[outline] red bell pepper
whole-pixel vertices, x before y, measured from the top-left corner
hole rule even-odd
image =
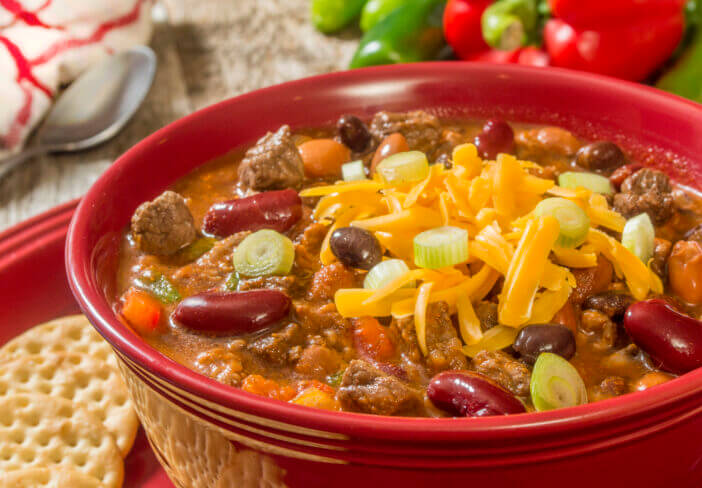
[[[684,1],[678,0],[548,0],[552,15],[574,26],[593,28],[604,26],[619,26],[646,17],[667,17],[681,12]]]
[[[509,51],[505,51],[493,49],[484,51],[471,56],[466,60],[501,64],[517,64],[541,67],[549,66],[550,62],[549,55],[541,49],[531,46],[521,48]]]
[[[483,13],[493,2],[492,0],[450,0],[446,6],[443,19],[444,33],[446,39],[460,59],[468,59],[475,54],[487,51],[489,47],[483,38],[481,27],[481,20]]]
[[[684,28],[683,0],[592,0],[585,2],[578,0],[549,0],[554,17],[547,22],[544,28],[544,44],[554,66],[586,71],[637,81],[645,79],[672,54],[682,39]]]

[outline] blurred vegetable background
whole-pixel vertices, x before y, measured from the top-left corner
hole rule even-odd
[[[448,59],[569,68],[652,84],[662,89],[702,103],[702,0],[315,0],[311,0],[312,21],[318,30],[329,35],[345,29],[359,28],[362,34],[358,48],[350,64],[351,68],[442,59]]]

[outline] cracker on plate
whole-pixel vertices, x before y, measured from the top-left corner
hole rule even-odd
[[[39,393],[64,398],[73,402],[77,402],[98,418],[113,436],[124,458],[133,444],[139,425],[137,417],[129,399],[127,389],[117,371],[106,363],[85,354],[75,353],[52,353],[23,356],[0,364],[0,397],[21,393]]]
[[[0,488],[104,488],[104,485],[97,479],[72,468],[61,466],[54,466],[49,468],[45,467],[40,467],[23,469],[3,474],[0,478]]]
[[[87,475],[95,477],[107,488],[119,488],[123,482],[124,468],[120,452],[112,437],[99,420],[82,407],[62,398],[36,394],[17,394],[0,398],[0,472],[4,473],[36,467],[69,466]]]

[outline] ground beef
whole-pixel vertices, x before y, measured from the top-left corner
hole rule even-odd
[[[610,261],[600,255],[598,257],[598,266],[589,268],[576,268],[571,271],[576,280],[576,286],[571,293],[570,300],[573,304],[580,305],[589,297],[605,290],[612,280],[613,271],[613,267]]]
[[[288,353],[291,348],[296,345],[302,344],[305,339],[303,331],[299,324],[294,323],[290,323],[278,331],[260,337],[251,342],[248,346],[248,350],[263,360],[266,364],[283,365],[289,361]]]
[[[672,189],[667,175],[659,171],[645,168],[638,171],[624,180],[621,186],[621,193],[617,193],[614,197],[614,208],[628,219],[644,212],[648,214],[655,225],[660,225],[666,222],[672,215],[674,210]]]
[[[289,275],[285,276],[270,276],[239,280],[238,291],[246,291],[260,289],[277,289],[291,296],[296,294],[296,275]]]
[[[695,227],[691,229],[684,235],[683,240],[691,241],[695,241],[702,244],[702,224],[700,224]]]
[[[526,365],[520,361],[501,351],[481,351],[472,359],[472,365],[475,371],[486,376],[514,394],[518,396],[525,397],[529,395],[531,373]]]
[[[238,340],[226,346],[217,346],[201,353],[196,357],[193,364],[193,368],[200,373],[216,380],[224,384],[236,386],[240,383],[247,374],[245,370],[245,363],[248,363],[241,348],[245,345],[244,341]]]
[[[446,302],[441,301],[430,304],[427,309],[426,324],[426,343],[428,352],[426,360],[427,364],[434,374],[449,369],[467,369],[467,361],[465,356],[462,352],[462,343],[458,338],[449,313],[449,308]]]
[[[417,340],[413,316],[399,319],[393,319],[389,327],[391,334],[395,337],[399,337],[399,346],[403,351],[408,360],[414,363],[423,363],[423,355],[419,347]]]
[[[517,133],[515,140],[515,144],[516,152],[519,158],[538,162],[547,165],[554,162],[566,162],[576,153],[581,146],[580,142],[571,132],[555,127],[546,127],[544,128],[528,130]]]
[[[329,330],[334,330],[343,335],[349,334],[351,329],[351,323],[339,314],[334,303],[314,303],[304,300],[299,301],[293,300],[293,309],[297,320],[304,329],[306,334],[312,335],[320,333],[320,331],[326,332]]]
[[[381,415],[416,415],[422,404],[421,394],[397,378],[387,374],[365,361],[359,360],[352,360],[343,375],[337,397],[344,409],[358,412]]]
[[[482,330],[485,331],[497,325],[498,325],[498,305],[495,303],[487,301],[480,301],[475,306],[475,313],[480,322]]]
[[[655,238],[654,243],[654,249],[653,260],[651,263],[651,269],[660,277],[665,280],[667,276],[666,269],[666,265],[668,257],[670,254],[672,246],[671,242],[665,239],[659,238]]]
[[[613,348],[617,339],[617,325],[604,313],[597,310],[589,309],[582,312],[580,327],[579,331],[588,336],[596,349],[604,350]]]
[[[145,253],[165,256],[173,254],[183,247],[193,242],[197,236],[193,218],[183,197],[177,193],[170,191],[166,191],[155,199],[140,205],[135,212],[131,221],[131,230],[138,247]]]
[[[299,241],[295,246],[295,264],[297,268],[307,271],[316,271],[319,267],[319,253],[323,242],[329,229],[329,225],[313,222],[306,227],[299,239]]]
[[[295,366],[295,371],[300,374],[308,378],[311,377],[319,380],[323,380],[329,375],[335,373],[339,370],[341,363],[341,358],[337,352],[325,346],[319,345],[310,345],[302,351],[300,357]]]
[[[309,299],[315,301],[324,301],[333,300],[336,291],[343,288],[354,288],[356,284],[354,272],[347,268],[341,263],[333,263],[323,267],[315,273],[308,294]]]
[[[608,376],[600,384],[591,389],[589,397],[591,401],[598,401],[622,395],[629,392],[629,388],[628,381],[624,378],[620,376]]]
[[[405,113],[379,112],[372,119],[370,130],[373,136],[379,141],[394,133],[399,133],[404,136],[410,149],[421,151],[428,154],[432,154],[441,142],[441,136],[442,132],[438,118],[426,112],[420,110]]]
[[[275,133],[269,133],[259,140],[256,145],[247,151],[238,169],[239,181],[245,186],[258,191],[291,188],[297,188],[302,184],[304,177],[304,166],[300,155],[291,135],[290,128],[285,124]]]
[[[172,279],[179,288],[195,292],[219,287],[234,269],[231,257],[234,249],[250,233],[246,231],[235,234],[215,243],[213,248],[199,258],[195,262],[182,267],[173,274]]]
[[[584,303],[584,308],[596,310],[603,313],[612,320],[621,320],[627,308],[636,301],[634,298],[628,294],[609,291],[589,297]]]

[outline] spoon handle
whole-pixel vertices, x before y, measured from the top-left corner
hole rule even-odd
[[[25,149],[4,159],[0,160],[0,178],[4,177],[10,170],[29,159],[39,155],[45,154],[48,150],[42,146],[34,146]]]

